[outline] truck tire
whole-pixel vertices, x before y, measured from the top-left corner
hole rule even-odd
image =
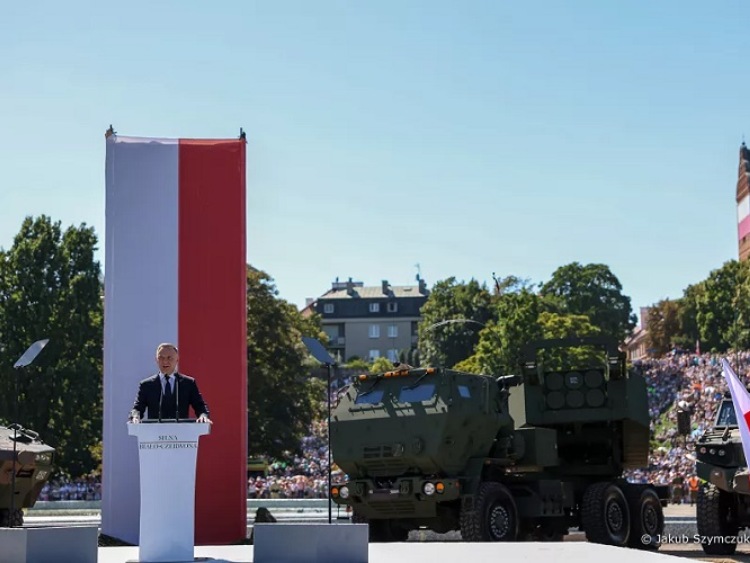
[[[648,486],[628,484],[625,488],[625,495],[628,502],[631,517],[629,547],[639,549],[656,551],[660,548],[659,537],[663,535],[665,521],[661,502],[655,490]]]
[[[700,536],[710,537],[714,538],[732,536],[736,537],[739,532],[733,495],[720,489],[711,483],[705,483],[698,490],[696,510],[697,526],[697,531]],[[708,555],[731,555],[736,551],[737,543],[725,543],[719,542],[713,543],[701,542],[704,553]]]
[[[0,527],[19,527],[23,526],[23,509],[15,509],[13,513],[13,518],[9,520],[10,509],[0,509]]]
[[[519,523],[517,508],[512,495],[508,489],[500,483],[492,482],[483,482],[474,498],[472,510],[462,510],[460,516],[460,527],[462,539],[468,542],[483,542],[516,541],[518,537]]]
[[[600,482],[590,485],[586,490],[582,501],[581,516],[582,524],[587,540],[592,543],[626,547],[630,537],[630,513],[627,501],[621,489],[616,483],[608,482]]]

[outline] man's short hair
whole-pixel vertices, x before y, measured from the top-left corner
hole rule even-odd
[[[161,343],[157,348],[156,352],[157,356],[161,350],[165,348],[169,348],[174,349],[175,353],[179,354],[177,347],[177,346],[171,343]]]

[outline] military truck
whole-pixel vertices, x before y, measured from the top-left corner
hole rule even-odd
[[[38,433],[17,425],[9,427],[0,426],[0,527],[14,527],[23,525],[23,509],[33,507],[42,489],[52,474],[55,450],[40,439]],[[15,466],[15,479],[13,478],[14,464],[14,440],[16,461]],[[11,491],[15,491],[14,499],[11,503]]]
[[[533,342],[524,351],[524,368],[521,373],[497,376],[471,374],[446,368],[401,366],[383,374],[360,375],[341,395],[331,419],[332,457],[349,479],[332,486],[330,493],[336,504],[351,507],[353,522],[368,522],[371,541],[406,541],[410,530],[425,528],[441,533],[459,529],[464,541],[561,540],[573,527],[583,530],[589,542],[656,550],[664,527],[663,507],[668,500],[668,487],[626,482],[623,470],[648,466],[650,432],[646,384],[642,375],[626,368],[625,357],[610,340],[576,338]],[[565,369],[565,352],[583,347],[596,347],[600,361],[581,369]]]
[[[731,396],[728,392],[720,403],[711,426],[695,443],[696,473],[700,481],[696,509],[697,531],[702,538],[701,545],[707,555],[731,555],[736,551],[740,530],[750,526],[750,475],[748,471],[735,411]]]

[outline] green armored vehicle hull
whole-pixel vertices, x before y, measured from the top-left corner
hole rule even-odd
[[[441,533],[459,529],[465,541],[559,540],[573,528],[583,529],[591,542],[655,550],[663,530],[667,487],[627,483],[622,477],[624,469],[648,465],[649,423],[646,388],[643,376],[625,371],[624,358],[605,342],[602,364],[583,371],[560,371],[559,360],[550,372],[536,357],[537,349],[580,346],[581,340],[532,343],[525,373],[497,378],[440,368],[407,368],[376,375],[362,376],[344,392],[333,412],[331,424],[332,456],[350,480],[332,487],[331,495],[337,504],[351,507],[354,522],[369,522],[372,541],[406,541],[409,531],[423,527]]]
[[[736,551],[738,534],[742,529],[750,527],[750,476],[744,454],[740,432],[731,396],[727,394],[720,404],[712,426],[695,443],[696,473],[700,481],[697,500],[696,516],[698,535],[713,538],[717,541],[702,542],[703,551],[709,555],[730,555]]]
[[[19,526],[23,525],[23,509],[33,507],[42,489],[51,476],[55,450],[40,440],[37,433],[22,427],[11,428],[0,426],[0,527]],[[14,463],[14,449],[16,462]]]

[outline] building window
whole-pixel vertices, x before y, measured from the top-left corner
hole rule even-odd
[[[396,349],[388,349],[387,354],[388,360],[392,362],[396,362],[398,359],[398,350]]]
[[[339,325],[329,325],[323,327],[324,332],[326,333],[328,337],[330,342],[336,344],[339,336]]]
[[[379,338],[380,336],[380,326],[376,324],[374,324],[369,326],[369,337],[372,338]]]
[[[394,313],[398,311],[398,304],[395,302],[389,302],[387,305],[387,312],[392,313]]]
[[[380,351],[377,349],[371,349],[369,352],[369,361],[372,362],[378,358],[380,357]]]
[[[388,328],[388,337],[391,338],[397,338],[398,336],[398,326],[394,324],[395,325],[389,325]]]
[[[330,303],[326,303],[325,305],[324,303],[324,313],[325,313],[329,314],[334,312],[334,304]]]
[[[380,311],[380,304],[378,303],[370,303],[369,306],[369,312],[374,313],[379,313]]]

